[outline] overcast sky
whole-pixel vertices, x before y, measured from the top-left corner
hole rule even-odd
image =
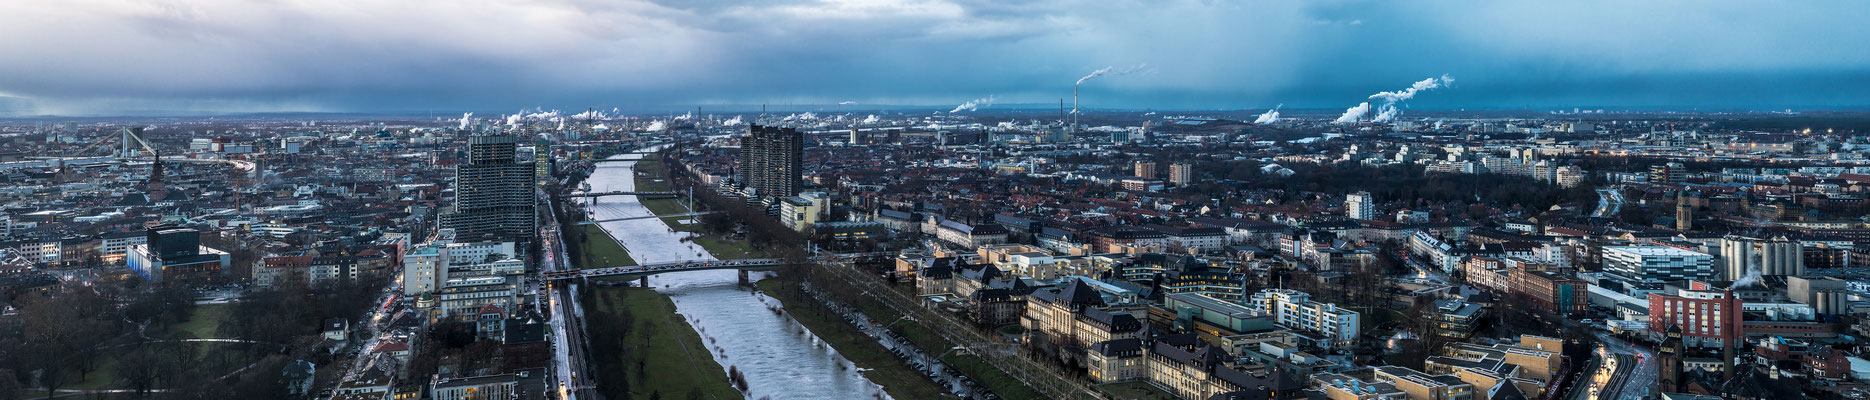
[[[1422,93],[1402,106],[1416,109],[1622,107],[1765,109],[1870,107],[1870,6],[1858,1],[1485,1],[763,0],[25,0],[0,2],[0,114],[133,115],[289,111],[336,112],[497,112],[525,107],[633,109],[760,104],[946,105],[994,94],[998,104],[1049,104],[1070,96],[1073,82],[1099,67],[1147,65],[1133,74],[1101,76],[1082,85],[1085,107],[1174,109],[1345,108],[1376,92],[1402,89],[1421,79],[1449,74],[1454,85]]]

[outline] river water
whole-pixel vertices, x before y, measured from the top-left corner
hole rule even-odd
[[[679,313],[701,334],[716,361],[724,368],[735,367],[745,375],[749,385],[748,398],[797,399],[847,399],[888,398],[879,386],[859,374],[856,367],[789,317],[770,311],[778,302],[737,286],[737,271],[719,270],[663,274],[649,278],[649,285],[671,297]],[[683,240],[687,233],[674,231],[657,218],[604,222],[599,225],[620,243],[639,264],[714,259],[704,248]],[[629,191],[634,189],[633,162],[603,162],[587,181],[594,191]],[[633,196],[598,197],[591,209],[593,221],[653,215]],[[635,158],[639,155],[618,155],[611,158]]]

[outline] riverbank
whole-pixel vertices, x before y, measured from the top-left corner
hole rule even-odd
[[[615,357],[600,349],[591,353],[605,355],[603,361],[626,371],[622,385],[629,385],[630,376],[644,370],[647,378],[655,381],[654,371],[687,371],[705,381],[724,382],[725,376],[739,376],[745,398],[891,398],[886,391],[863,375],[835,350],[784,313],[775,313],[769,299],[736,284],[738,273],[729,269],[660,274],[647,279],[659,298],[666,298],[674,308],[655,308],[626,318],[638,320],[662,315],[672,329],[679,326],[693,327],[681,331],[698,333],[694,343],[683,343],[680,358],[687,367],[650,367],[646,361],[641,369],[628,368],[629,356]],[[639,199],[628,195],[583,200],[590,219],[607,221],[598,224],[605,233],[613,237],[637,263],[646,264],[718,259],[729,254],[710,254],[708,235],[699,235],[674,227],[677,217],[655,218],[673,211],[662,205],[673,205],[686,214],[686,209],[675,199]],[[659,162],[645,162],[642,169],[633,162],[609,162],[595,169],[588,183],[596,190],[641,191],[669,187]],[[640,332],[609,336],[590,329],[594,349],[602,337],[626,337],[622,340],[608,340],[621,351],[629,353]],[[587,321],[596,324],[618,317],[593,313]],[[662,212],[650,209],[646,203],[657,203]],[[688,396],[663,390],[663,396]],[[598,365],[596,371],[611,371],[612,367]],[[644,289],[626,289],[634,297]],[[644,393],[640,388],[631,388],[631,393]],[[696,367],[710,374],[695,374]]]
[[[729,380],[728,372],[711,356],[704,340],[692,325],[678,313],[670,296],[650,289],[618,286],[586,285],[577,298],[588,314],[584,326],[590,347],[589,357],[598,391],[611,398],[665,398],[736,399],[745,397]],[[636,261],[619,241],[598,225],[583,225],[565,217],[566,235],[575,245],[566,247],[576,269],[637,265]],[[580,183],[589,177],[579,177]]]
[[[941,397],[945,394],[942,389],[894,356],[874,339],[866,335],[848,322],[841,321],[837,315],[807,298],[795,287],[787,288],[785,283],[778,279],[766,279],[755,284],[761,292],[778,301],[789,315],[858,366],[865,377],[882,386],[891,397],[902,399],[924,399]]]
[[[599,391],[612,398],[623,398],[621,391],[627,390],[630,398],[672,398],[735,399],[743,397],[730,381],[725,369],[712,358],[703,337],[676,312],[674,304],[668,296],[649,289],[611,286],[591,286],[581,296],[588,314],[587,323],[593,364],[598,375]]]
[[[658,219],[675,231],[694,234],[689,240],[707,250],[713,258],[725,260],[765,258],[771,257],[767,252],[755,248],[749,243],[743,240],[733,240],[705,232],[701,222],[703,217],[663,217]],[[661,161],[639,161],[637,165],[634,181],[635,190],[645,192],[658,192],[671,191],[671,186],[667,178],[667,168]],[[639,200],[648,210],[658,216],[678,215],[694,212],[694,205],[683,201],[681,195],[669,198],[660,198]],[[660,156],[659,152],[649,157]]]
[[[931,325],[939,323],[925,315],[914,316],[906,315],[878,299],[877,296],[907,296],[903,289],[894,287],[871,287],[871,296],[857,296],[851,301],[851,305],[870,318],[884,323],[886,328],[896,333],[918,348],[927,349],[955,349],[959,344],[946,338]],[[944,351],[937,359],[1004,399],[1042,399],[1046,396],[1008,373],[982,359],[971,351]],[[832,279],[867,279],[852,274]]]

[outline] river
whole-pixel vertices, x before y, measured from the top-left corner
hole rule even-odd
[[[663,274],[648,278],[651,286],[671,297],[679,313],[707,340],[713,356],[724,368],[733,366],[743,373],[749,385],[748,398],[799,399],[843,399],[888,398],[880,386],[863,377],[851,363],[788,316],[775,314],[769,308],[778,302],[737,286],[737,271],[717,270]],[[639,264],[692,260],[714,260],[706,250],[682,239],[688,233],[672,231],[658,218],[603,222],[599,225],[620,243]],[[629,191],[634,189],[633,162],[603,162],[587,180],[593,191]],[[591,209],[594,221],[653,215],[633,196],[598,197]],[[635,158],[639,155],[618,155],[611,158]]]

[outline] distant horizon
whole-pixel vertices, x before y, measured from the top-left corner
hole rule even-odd
[[[491,119],[523,111],[515,110],[436,110],[432,112],[420,110],[358,111],[276,111],[254,112],[203,112],[163,114],[83,115],[0,115],[0,120],[74,119],[198,118],[313,117],[325,116],[332,117],[433,118],[456,121],[463,113],[472,112],[477,119]],[[783,106],[767,105],[766,114],[780,116],[804,113],[831,115],[836,113],[857,114],[886,112],[895,114],[928,116],[941,115],[964,116],[1003,114],[1057,113],[1057,104],[1033,103],[1002,103],[975,111],[947,112],[952,106],[940,105],[880,105],[847,106],[840,111],[837,104],[794,104]],[[1407,110],[1398,118],[1406,120],[1417,114],[1504,113],[1524,113],[1545,116],[1565,116],[1594,115],[1593,111],[1602,110],[1604,114],[1643,113],[1783,115],[1788,109],[1693,107],[1580,107],[1574,108],[1585,113],[1570,114],[1574,107],[1558,108],[1471,107],[1467,108],[1415,108]],[[1081,107],[1080,113],[1222,113],[1263,112],[1275,108],[1179,108]],[[630,109],[617,108],[620,112],[612,113],[609,108],[590,108],[604,113],[608,117],[648,117],[693,114],[696,107],[662,106]],[[761,113],[760,104],[700,106],[704,115],[747,115]],[[1279,107],[1285,117],[1329,118],[1341,113],[1341,109],[1314,107]],[[1870,106],[1789,108],[1792,113],[1866,113],[1870,118]],[[567,115],[582,112],[587,108],[571,109],[544,107],[529,107],[523,112],[558,111]]]
[[[888,0],[683,1],[489,0],[480,2],[336,0],[313,3],[182,0],[142,4],[99,2],[15,2],[0,6],[0,37],[52,39],[0,41],[0,116],[192,116],[284,112],[352,113],[501,112],[538,107],[574,110],[593,104],[656,113],[715,103],[739,111],[756,104],[881,104],[960,109],[971,103],[1037,104],[1078,97],[1082,108],[1179,110],[1294,109],[1391,111],[1608,109],[1685,110],[1870,109],[1870,40],[1870,25],[1860,24],[1861,3],[1831,0],[1761,6],[1757,1],[1719,0],[1692,3],[1610,1],[1481,3],[1446,1],[1211,2],[1186,0],[1151,2]]]

